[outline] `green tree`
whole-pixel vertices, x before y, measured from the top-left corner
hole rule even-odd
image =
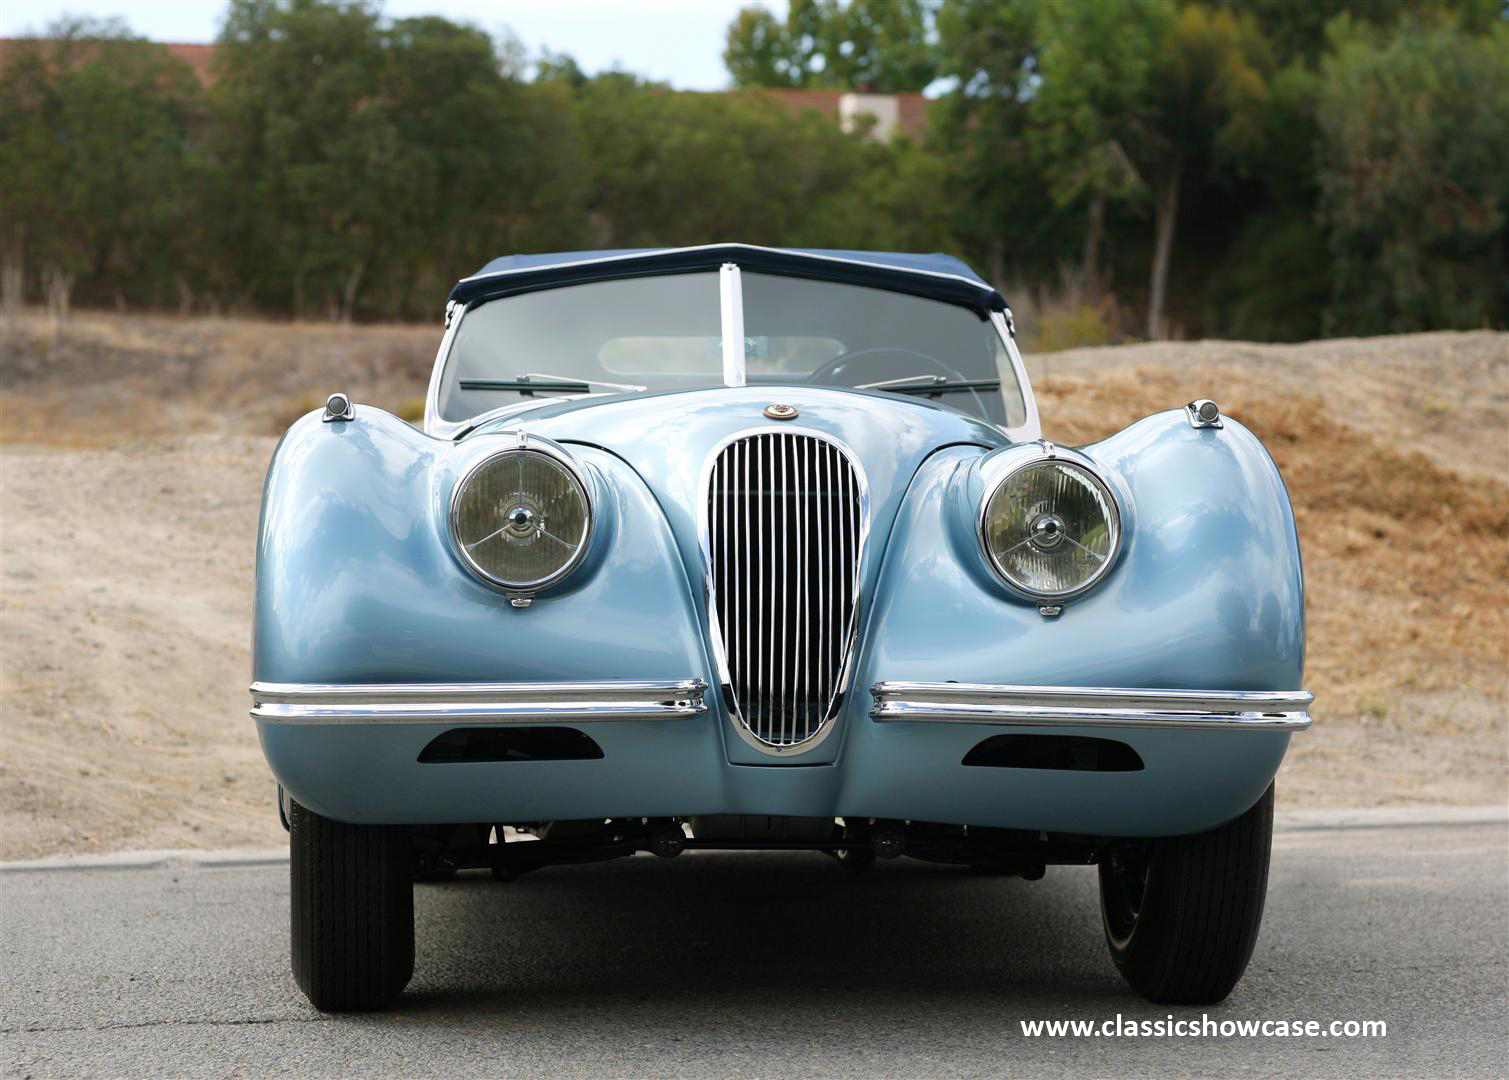
[[[878,92],[920,91],[935,79],[939,71],[936,52],[930,38],[930,6],[921,0],[791,0],[784,23],[765,7],[741,9],[727,31],[724,61],[737,87],[790,87],[817,86],[850,89],[870,88]]]
[[[1148,337],[1164,336],[1167,276],[1173,255],[1183,185],[1192,167],[1251,161],[1259,155],[1273,59],[1267,43],[1251,17],[1190,5],[1184,6],[1173,25],[1165,53],[1152,84],[1152,123],[1149,138],[1141,144],[1140,170],[1154,190],[1155,241],[1149,280]]]
[[[1473,37],[1449,20],[1404,20],[1388,35],[1344,21],[1332,27],[1332,51],[1323,63],[1319,101],[1321,216],[1330,241],[1333,291],[1326,321],[1331,332],[1368,333],[1505,324],[1509,317],[1509,279],[1506,275],[1506,211],[1509,207],[1509,27],[1499,23],[1487,34]]]
[[[792,116],[782,106],[758,94],[732,96],[682,93],[623,74],[611,73],[591,79],[579,95],[579,117],[590,170],[589,195],[590,232],[594,246],[639,246],[694,244],[712,240],[748,238],[777,243],[792,235],[807,206],[803,202],[834,176],[835,156],[847,148],[847,139],[815,115]]]
[[[1044,5],[1039,18],[1037,67],[1043,81],[1031,104],[1031,146],[1056,206],[1086,208],[1087,222],[1080,274],[1088,291],[1098,292],[1100,282],[1099,260],[1107,202],[1142,203],[1149,188],[1127,150],[1137,151],[1157,141],[1155,106],[1157,66],[1171,39],[1178,12],[1170,1],[1119,5],[1063,3]]]
[[[555,52],[545,48],[536,62],[536,72],[535,81],[540,83],[553,82],[563,83],[570,90],[578,90],[588,82],[588,77],[582,70],[574,57],[564,52]]]
[[[948,166],[942,157],[906,140],[899,140],[887,147],[866,142],[854,148],[854,166],[841,187],[830,193],[818,193],[809,220],[803,223],[803,242],[818,246],[887,251],[952,251],[958,250],[957,219],[947,200],[937,197],[948,181]]]
[[[951,244],[950,215],[936,193],[943,167],[903,138],[882,146],[840,131],[829,120],[810,113],[795,114],[759,92],[729,95],[678,92],[616,72],[590,79],[578,97],[582,144],[590,170],[587,182],[590,244],[597,246],[681,245],[733,240],[772,245],[835,247],[867,246],[935,248]]]
[[[806,86],[809,75],[804,54],[791,39],[786,24],[766,6],[741,8],[728,28],[723,59],[735,85],[745,87],[789,88]]]
[[[218,183],[209,185],[219,237],[220,286],[245,303],[350,320],[359,310],[391,317],[434,313],[451,282],[501,250],[574,246],[581,238],[585,173],[570,86],[559,80],[521,82],[522,55],[512,40],[433,16],[385,22],[373,5],[233,0],[221,38],[210,156]]]
[[[185,179],[186,146],[200,110],[198,86],[188,68],[159,46],[129,36],[118,23],[67,20],[50,27],[46,37],[13,43],[0,74],[0,174],[6,177],[4,198],[0,200],[0,242],[3,246],[8,303],[15,304],[30,266],[38,270],[47,302],[59,320],[66,316],[76,281],[82,278],[94,299],[153,301],[173,279],[182,250],[180,224],[192,214],[192,193]]]
[[[579,243],[582,224],[583,165],[569,88],[550,81],[531,86],[512,77],[512,58],[500,55],[493,40],[482,30],[435,17],[399,20],[385,30],[382,104],[399,149],[392,157],[388,182],[393,198],[384,209],[383,243],[375,256],[382,311],[405,315],[434,314],[452,281],[503,250],[568,247]]]
[[[398,177],[393,166],[399,150],[398,136],[381,101],[385,59],[377,9],[369,3],[338,5],[296,0],[287,4],[232,0],[218,41],[213,102],[215,117],[211,147],[221,176],[215,210],[230,280],[247,292],[240,300],[272,304],[302,314],[319,311],[351,319],[363,281],[381,250]]]
[[[1039,57],[1041,82],[1030,117],[1059,200],[1089,197],[1094,232],[1095,197],[1132,196],[1145,184],[1152,200],[1154,235],[1148,275],[1147,334],[1154,338],[1165,335],[1167,290],[1185,184],[1206,182],[1215,166],[1249,161],[1258,153],[1272,60],[1266,41],[1250,17],[1191,4],[1176,9],[1170,0],[1141,0],[1113,5],[1081,5],[1059,0],[1043,12],[1042,30],[1048,40]]]
[[[1314,153],[1319,134],[1314,117],[1321,80],[1306,64],[1298,60],[1277,73],[1271,81],[1256,152],[1244,160],[1246,183],[1217,200],[1216,213],[1234,226],[1216,240],[1223,254],[1213,270],[1209,270],[1204,295],[1206,322],[1223,336],[1257,340],[1302,340],[1320,337],[1322,314],[1330,293],[1329,258],[1324,235],[1315,217],[1318,194]],[[1216,232],[1210,220],[1192,222],[1194,232]]]
[[[936,15],[941,74],[953,84],[931,112],[928,147],[947,164],[941,197],[954,211],[956,233],[963,249],[991,280],[1003,285],[1008,279],[1043,280],[1054,274],[1062,249],[1062,222],[1027,146],[1028,114],[1039,87],[1037,27],[1042,0],[1006,0],[988,5],[962,0],[945,0]]]
[[[1346,15],[1353,23],[1380,27],[1392,27],[1399,19],[1434,14],[1449,14],[1471,33],[1485,33],[1504,16],[1504,0],[1301,0],[1213,0],[1213,6],[1248,14],[1254,19],[1282,61],[1299,60],[1313,67],[1327,48],[1326,26],[1333,19]]]

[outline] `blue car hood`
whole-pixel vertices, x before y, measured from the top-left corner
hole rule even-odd
[[[738,433],[759,430],[797,432],[805,430],[828,434],[848,447],[863,472],[870,498],[870,539],[862,573],[866,585],[873,577],[905,492],[922,462],[942,447],[964,444],[996,449],[1011,442],[1000,429],[928,400],[883,393],[800,385],[764,385],[732,388],[709,388],[644,395],[563,399],[481,423],[467,438],[520,429],[565,444],[593,445],[626,461],[649,486],[666,515],[695,582],[701,574],[697,523],[703,466],[719,442]],[[769,420],[762,411],[773,402],[795,406],[799,415],[789,423]]]

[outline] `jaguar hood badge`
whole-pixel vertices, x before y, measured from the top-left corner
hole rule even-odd
[[[796,407],[788,404],[774,403],[765,407],[763,412],[766,417],[773,420],[793,420],[800,414]]]

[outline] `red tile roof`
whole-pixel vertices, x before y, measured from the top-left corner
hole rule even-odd
[[[211,67],[211,61],[216,47],[212,44],[186,43],[163,43],[165,48],[192,69],[199,82],[206,87],[213,85],[214,77]]]
[[[793,111],[808,109],[814,110],[836,122],[839,118],[840,102],[843,91],[834,89],[751,88],[751,92],[758,93],[775,99]]]
[[[928,124],[928,113],[934,103],[932,99],[925,98],[921,93],[910,92],[897,94],[899,113],[898,124],[902,131],[911,137],[919,137],[926,131]]]
[[[840,100],[847,91],[842,89],[782,88],[756,88],[751,91],[772,97],[794,111],[810,109],[815,111],[837,123],[840,115]],[[898,125],[903,133],[914,138],[922,135],[928,126],[927,114],[934,101],[917,92],[905,92],[887,96],[896,97],[898,106]]]
[[[211,61],[215,48],[214,44],[186,43],[153,43],[159,45],[188,66],[202,85],[207,86],[212,85],[214,78],[211,68]],[[9,58],[11,47],[25,43],[47,39],[27,38],[0,38],[0,68],[4,67]]]

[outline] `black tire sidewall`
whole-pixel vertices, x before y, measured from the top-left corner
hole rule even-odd
[[[414,960],[413,876],[408,829],[391,826],[356,825],[332,821],[290,800],[290,910],[291,956],[294,979],[318,1010],[331,1011],[381,1009],[392,1003],[412,976]]]
[[[1274,789],[1271,784],[1257,802],[1238,818],[1204,834],[1151,840],[1146,847],[1146,880],[1139,909],[1129,933],[1117,935],[1108,906],[1114,901],[1110,891],[1118,887],[1105,861],[1100,868],[1102,923],[1109,952],[1120,973],[1137,992],[1151,1001],[1172,1004],[1214,1004],[1227,996],[1247,966],[1256,943],[1264,905],[1270,856]]]

